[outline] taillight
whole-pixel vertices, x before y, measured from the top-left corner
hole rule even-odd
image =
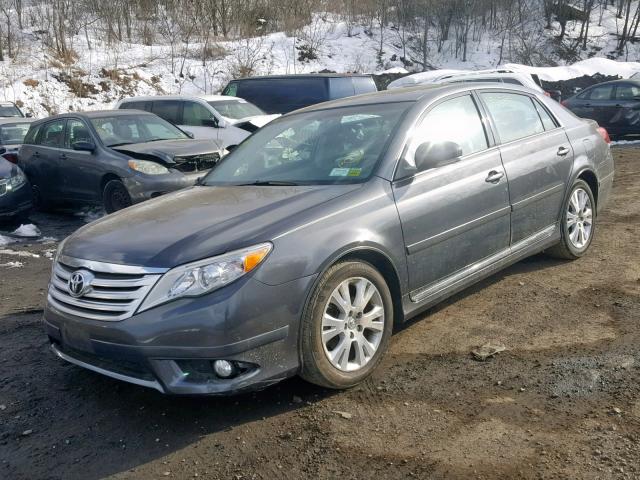
[[[548,96],[546,97],[551,97],[551,94],[549,92],[545,91],[544,90],[544,95]]]
[[[609,144],[611,143],[611,140],[609,135],[606,129],[602,127],[599,127],[597,128],[598,132],[606,143]]]
[[[563,100],[560,102],[562,106],[567,107],[568,102],[565,100]]]
[[[17,164],[18,162],[18,157],[16,153],[6,153],[2,155],[5,159],[12,163]]]

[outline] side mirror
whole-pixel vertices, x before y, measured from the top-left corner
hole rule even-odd
[[[189,138],[194,139],[195,137],[194,133],[190,131],[184,130],[184,132]]]
[[[33,114],[31,113],[26,113],[25,117],[28,118],[32,118],[33,116]]]
[[[72,144],[72,149],[78,151],[84,151],[91,152],[95,151],[96,147],[94,143],[93,142],[85,141],[79,141]]]
[[[462,155],[462,149],[459,144],[449,141],[437,142],[439,143],[429,142],[424,142],[417,147],[414,158],[416,167],[418,171],[422,171],[447,165],[458,161]]]
[[[202,125],[207,127],[218,128],[223,128],[224,126],[224,122],[220,122],[217,118],[213,118],[211,119],[206,119],[202,120]]]

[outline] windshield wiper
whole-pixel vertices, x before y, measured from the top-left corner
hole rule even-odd
[[[289,181],[280,181],[276,180],[268,181],[261,181],[257,181],[248,183],[241,184],[237,184],[234,186],[295,186],[299,185],[298,183]]]
[[[119,143],[108,145],[109,148],[117,147],[121,146],[128,145],[132,144],[134,142],[121,142],[123,143]]]

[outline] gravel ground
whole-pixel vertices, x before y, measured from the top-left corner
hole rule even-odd
[[[299,478],[582,478],[640,478],[640,241],[640,149],[626,148],[616,150],[617,171],[613,197],[604,215],[598,219],[597,235],[588,256],[574,262],[559,262],[540,255],[520,263],[464,292],[407,324],[393,337],[389,352],[374,376],[361,386],[345,392],[331,392],[293,379],[258,393],[231,398],[169,398],[152,391],[112,380],[58,361],[50,354],[40,319],[51,262],[45,255],[56,244],[24,241],[1,248],[40,255],[19,257],[0,252],[0,264],[21,261],[23,267],[0,267],[0,479],[179,478],[246,479]],[[33,219],[45,236],[60,238],[84,222],[76,215],[36,215]],[[469,350],[489,342],[502,343],[507,349],[485,362],[474,361]]]

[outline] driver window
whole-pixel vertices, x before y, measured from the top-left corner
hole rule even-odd
[[[86,125],[82,121],[75,119],[71,119],[68,123],[65,138],[65,147],[71,149],[75,143],[80,142],[93,142],[90,133]]]
[[[206,126],[204,122],[214,120],[214,115],[206,108],[200,104],[195,102],[185,102],[183,112],[183,125],[190,126]]]
[[[471,154],[487,149],[488,145],[486,134],[478,111],[474,101],[469,94],[442,102],[432,109],[417,126],[405,156],[406,160],[411,166],[415,166],[414,161],[415,152],[418,146],[427,142],[431,143],[454,142],[460,146],[463,156]]]

